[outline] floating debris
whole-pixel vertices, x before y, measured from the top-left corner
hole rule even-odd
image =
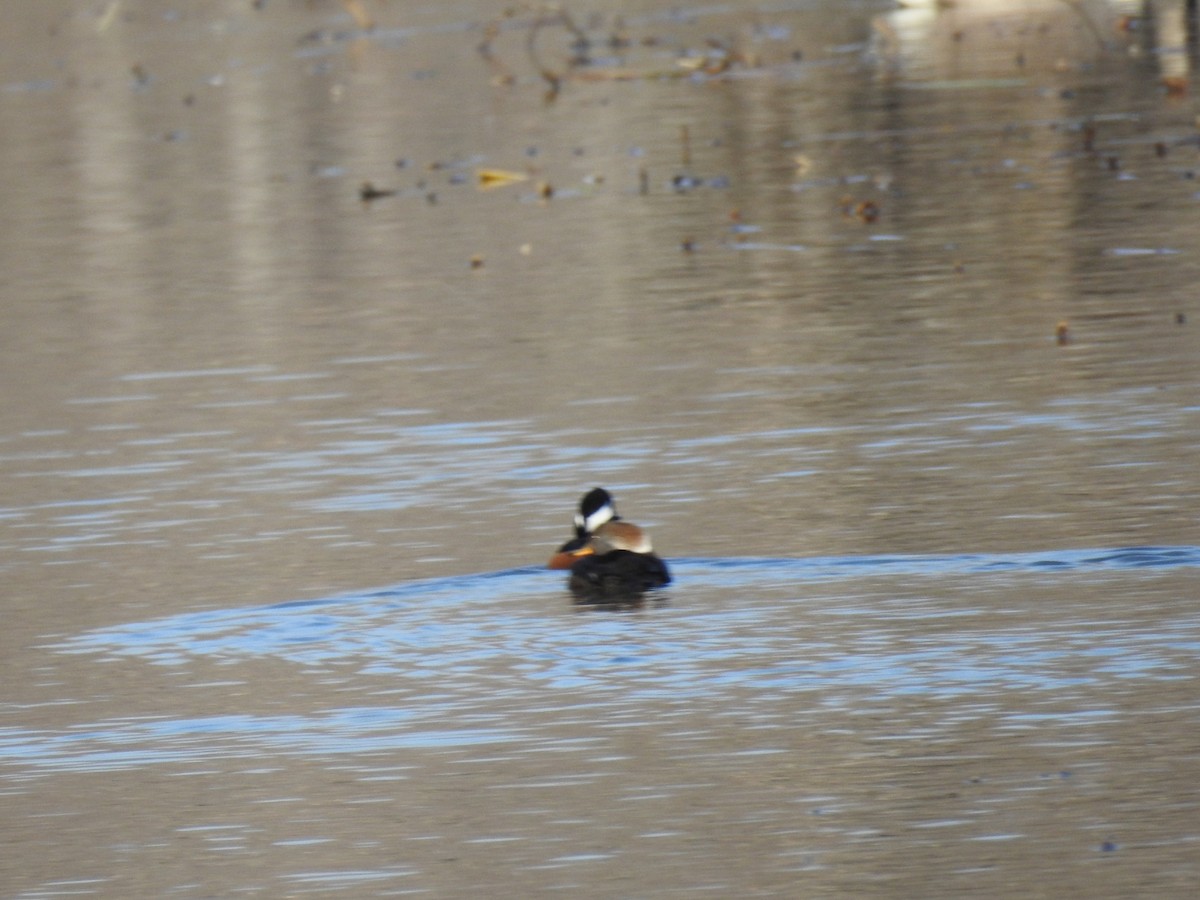
[[[846,194],[840,199],[839,206],[844,216],[856,218],[863,223],[870,224],[878,219],[881,211],[879,206],[874,200],[859,200]]]
[[[1189,83],[1186,76],[1167,75],[1160,78],[1160,83],[1165,90],[1168,97],[1175,98],[1180,98],[1186,96],[1189,90]]]
[[[480,189],[487,190],[499,188],[528,180],[529,175],[519,172],[496,169],[481,169],[476,171],[477,185]]]
[[[1123,14],[1118,16],[1114,24],[1114,31],[1121,35],[1125,35],[1142,30],[1144,23],[1143,18],[1139,16],[1131,14]]]
[[[1096,133],[1095,125],[1091,123],[1086,123],[1082,129],[1082,148],[1084,153],[1091,154],[1094,152]]]
[[[131,74],[133,78],[133,86],[135,90],[145,90],[150,84],[153,78],[141,63],[135,63],[131,68]]]
[[[1070,341],[1069,323],[1065,320],[1060,320],[1057,324],[1055,329],[1056,343],[1060,346],[1066,346]]]
[[[679,193],[685,193],[699,187],[703,184],[702,180],[693,176],[684,174],[679,174],[672,177],[671,185],[674,190]]]
[[[685,173],[681,173],[672,177],[670,187],[677,193],[686,193],[700,188],[725,189],[730,186],[730,180],[725,176],[714,176],[706,179],[701,177]],[[647,193],[648,186],[639,192]]]
[[[734,222],[728,227],[731,233],[739,235],[755,234],[763,232],[762,226],[739,222]]]
[[[383,189],[375,187],[370,181],[365,181],[361,186],[359,192],[360,199],[365,202],[370,202],[379,199],[387,197],[395,196],[397,192],[395,189]]]

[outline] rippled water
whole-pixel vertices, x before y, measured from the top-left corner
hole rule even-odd
[[[1121,3],[920,6],[824,2],[669,6],[654,2],[497,16],[491,5],[363,4],[379,27],[364,35],[343,3],[201,3],[173,7],[127,2],[26,4],[6,14],[14,39],[1,61],[0,377],[0,551],[5,629],[0,638],[0,892],[9,897],[574,894],[584,896],[1191,896],[1200,876],[1197,783],[1200,528],[1197,524],[1196,137],[1182,19]],[[566,536],[579,494],[598,483],[614,490],[622,514],[650,528],[677,581],[638,605],[578,605],[543,561]],[[527,176],[506,188],[478,188],[483,167]],[[570,67],[578,31],[591,38],[589,65]],[[362,201],[363,182],[396,193]]]
[[[531,568],[416,582],[335,598],[196,612],[97,629],[41,649],[55,658],[78,655],[99,669],[140,663],[138,681],[171,692],[173,711],[76,699],[75,724],[63,729],[4,728],[0,748],[14,797],[66,778],[200,782],[222,799],[209,811],[199,798],[172,837],[227,855],[235,868],[215,882],[230,891],[359,890],[376,881],[392,890],[438,890],[440,868],[473,857],[451,884],[472,883],[488,865],[509,884],[618,891],[628,866],[658,861],[636,878],[647,890],[778,893],[799,877],[825,891],[870,876],[884,892],[1067,889],[1110,854],[1155,860],[1154,890],[1171,888],[1198,836],[1187,820],[1147,815],[1191,802],[1161,793],[1172,777],[1157,767],[1164,749],[1195,736],[1157,728],[1194,704],[1200,620],[1189,607],[1200,551],[1192,546],[1014,554],[675,561],[678,586],[620,611],[571,603],[557,574]],[[723,859],[733,832],[753,860],[753,873]],[[144,837],[119,853],[159,859],[165,846]],[[1053,872],[1024,873],[1012,864],[1057,855]],[[365,868],[345,867],[346,855],[375,861]],[[114,715],[89,718],[95,706],[114,706]],[[301,864],[294,848],[322,849]]]
[[[1108,623],[1073,610],[1035,628],[1020,620],[1022,610],[997,609],[988,600],[996,585],[1038,593],[1077,579],[1113,573],[1189,574],[1200,562],[1196,548],[1176,547],[990,556],[813,558],[804,560],[676,560],[680,588],[653,592],[639,604],[561,603],[560,575],[526,569],[409,583],[363,595],[196,613],[88,632],[51,650],[136,658],[164,666],[185,667],[197,660],[232,665],[249,660],[275,659],[311,668],[320,681],[324,667],[349,667],[355,676],[385,676],[432,685],[409,698],[404,709],[336,711],[329,721],[289,717],[253,724],[242,716],[213,721],[213,730],[271,739],[291,734],[296,752],[330,752],[336,748],[304,740],[305,724],[334,730],[337,753],[359,750],[354,734],[421,723],[491,721],[488,708],[500,700],[532,701],[550,689],[590,693],[602,708],[615,691],[623,703],[692,697],[728,703],[730,693],[749,688],[768,704],[797,693],[832,694],[865,687],[881,700],[897,695],[984,699],[1010,689],[1085,693],[1110,680],[1191,681],[1200,623],[1193,615],[1157,619],[1154,631],[1140,634],[1135,619]],[[444,745],[533,738],[508,724],[496,730],[435,732],[426,739]],[[175,732],[152,726],[134,742]],[[53,754],[38,752],[39,765],[55,766]]]

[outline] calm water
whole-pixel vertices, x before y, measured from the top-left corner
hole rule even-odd
[[[366,4],[378,27],[366,37],[340,3],[150,3],[14,6],[0,63],[0,374],[0,551],[5,627],[0,643],[0,893],[10,897],[571,894],[586,896],[1191,896],[1200,880],[1200,530],[1197,487],[1200,157],[1194,96],[1173,87],[1189,66],[1176,6],[1123,26],[1132,5],[964,4],[942,13],[867,3],[619,4],[571,8],[571,25],[589,38],[589,64],[571,67],[573,28],[530,14],[491,22],[493,4]],[[566,536],[574,503],[594,483],[612,488],[624,515],[651,528],[678,581],[633,609],[579,607],[542,563]],[[479,169],[517,171],[526,180],[482,191]],[[396,193],[362,201],[363,182]],[[563,76],[554,97],[538,66]]]

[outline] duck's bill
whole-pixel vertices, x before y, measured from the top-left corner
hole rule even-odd
[[[546,568],[553,569],[570,569],[579,558],[593,554],[594,550],[589,546],[568,550],[559,550],[549,561]]]

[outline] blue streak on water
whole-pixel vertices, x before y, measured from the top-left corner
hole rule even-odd
[[[165,762],[198,762],[208,758],[254,758],[266,752],[294,755],[363,753],[400,748],[430,748],[512,742],[523,737],[519,730],[444,728],[431,727],[439,713],[433,710],[422,713],[385,706],[327,711],[311,716],[290,715],[270,716],[231,715],[145,721],[115,719],[54,735],[27,729],[0,729],[0,760],[39,769],[102,771]],[[418,728],[409,727],[418,722],[425,724]]]
[[[191,613],[89,631],[47,649],[142,662],[183,673],[204,662],[222,665],[236,678],[240,662],[295,665],[298,705],[303,708],[306,686],[323,697],[322,680],[333,676],[354,706],[288,715],[240,714],[107,720],[52,733],[19,728],[0,731],[0,760],[30,772],[109,769],[275,754],[328,755],[412,748],[441,749],[497,742],[572,752],[587,746],[544,731],[543,712],[616,727],[645,718],[646,710],[699,700],[722,707],[733,702],[741,714],[825,709],[853,715],[860,705],[894,704],[913,697],[969,710],[1010,704],[1018,696],[1067,727],[1111,715],[1106,696],[1124,683],[1196,679],[1193,662],[1200,643],[1200,622],[1184,608],[1139,625],[1094,616],[1087,606],[1030,621],[981,611],[972,594],[991,585],[1010,596],[1084,577],[1125,572],[1125,578],[1200,566],[1200,548],[1182,546],[1076,550],[1015,554],[895,555],[793,559],[672,559],[677,584],[643,607],[609,615],[570,603],[560,574],[535,567],[414,582],[338,597]],[[171,710],[187,709],[185,695],[174,693]]]
[[[53,648],[63,652],[141,656],[157,663],[179,664],[191,657],[238,657],[275,655],[312,665],[365,652],[383,666],[398,651],[435,651],[450,644],[460,645],[460,653],[488,655],[546,630],[545,608],[536,604],[554,603],[561,591],[562,576],[534,566],[503,571],[412,582],[376,591],[257,607],[213,610],[106,628],[82,634]],[[938,556],[903,555],[793,559],[673,559],[678,584],[666,596],[684,595],[690,582],[707,590],[776,587],[899,575],[925,577],[1070,573],[1114,569],[1200,567],[1200,547],[1137,547],[1106,550],[1067,550],[1049,554],[969,554]],[[749,606],[741,612],[752,628],[764,620],[764,612]],[[876,620],[895,616],[874,608],[851,611]],[[736,624],[736,613],[725,610],[719,614],[726,625]],[[915,608],[897,614],[905,619],[929,613]],[[955,611],[942,611],[937,616],[955,615]]]

